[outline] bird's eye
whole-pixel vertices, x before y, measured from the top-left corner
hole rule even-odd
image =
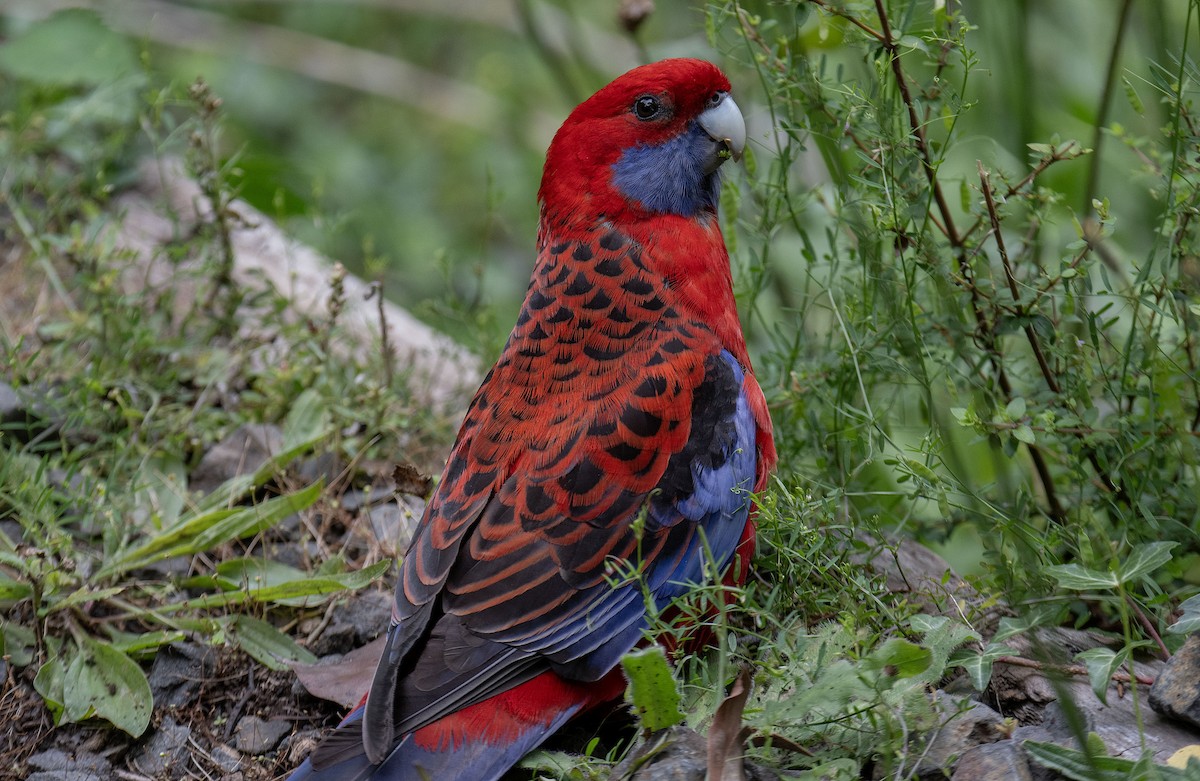
[[[714,107],[721,103],[727,93],[718,91],[711,94],[708,100],[708,107]]]
[[[658,98],[650,95],[645,95],[636,99],[633,106],[633,110],[638,119],[645,121],[651,120],[657,118],[662,113],[662,105]]]

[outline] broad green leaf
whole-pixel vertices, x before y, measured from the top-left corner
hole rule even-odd
[[[1083,591],[1095,589],[1106,590],[1115,588],[1118,584],[1117,577],[1113,574],[1089,569],[1077,564],[1053,565],[1046,568],[1047,572],[1058,581],[1060,587],[1071,590]]]
[[[109,642],[115,649],[134,658],[139,658],[151,655],[163,646],[182,641],[186,636],[185,632],[172,629],[137,633],[112,632]]]
[[[1007,617],[1000,619],[996,632],[992,639],[992,643],[1001,643],[1006,640],[1034,628],[1057,623],[1059,613],[1061,608],[1052,604],[1032,606],[1020,615],[1015,617]]]
[[[30,584],[10,578],[2,573],[0,573],[0,602],[15,603],[27,598],[32,594],[32,588]]]
[[[288,662],[316,663],[317,659],[313,654],[295,643],[293,639],[267,622],[244,615],[230,616],[223,622],[231,640],[245,652],[268,668],[276,670],[288,669]]]
[[[0,623],[0,640],[2,638],[3,654],[8,657],[12,664],[18,667],[25,667],[33,662],[36,645],[36,637],[33,630],[15,622],[5,621]]]
[[[679,708],[680,696],[669,664],[662,648],[656,645],[632,651],[622,658],[621,663],[629,682],[627,695],[643,727],[652,732],[684,722],[685,717]]]
[[[128,39],[108,29],[95,12],[76,9],[63,11],[35,24],[0,47],[0,72],[48,86],[103,85],[138,69],[138,60],[134,49]]]
[[[288,451],[321,440],[328,434],[331,426],[330,415],[320,394],[312,389],[307,389],[296,398],[282,427],[283,435],[283,450]]]
[[[55,725],[62,723],[64,708],[64,687],[66,675],[66,668],[62,659],[52,655],[39,669],[34,679],[34,687],[50,711]]]
[[[147,461],[139,476],[139,489],[134,500],[146,515],[154,519],[154,529],[168,528],[176,524],[184,508],[187,494],[187,473],[182,459],[173,455],[161,454]]]
[[[982,652],[966,648],[959,649],[951,655],[948,661],[948,666],[955,666],[962,667],[967,673],[976,691],[983,692],[989,683],[995,661],[1002,656],[1015,655],[1016,651],[1008,646],[992,641]]]
[[[925,676],[929,680],[941,676],[952,653],[966,642],[980,640],[979,635],[968,626],[945,616],[934,616],[923,614],[916,614],[908,621],[912,627],[923,635],[922,642],[931,652],[931,662]]]
[[[105,642],[85,636],[67,668],[64,683],[65,700],[63,717],[65,721],[78,721],[93,715],[103,718],[134,737],[142,736],[149,724],[153,708],[153,697],[147,678],[139,665],[123,653]]]
[[[1107,704],[1106,698],[1113,674],[1128,659],[1128,649],[1121,649],[1118,653],[1107,647],[1098,647],[1079,653],[1075,658],[1084,662],[1088,673],[1089,681],[1096,696],[1102,703]]]
[[[933,658],[931,650],[901,638],[890,638],[866,658],[866,668],[884,671],[887,675],[898,678],[908,678],[920,674],[929,668]]]
[[[1200,593],[1182,602],[1179,607],[1182,614],[1180,619],[1169,627],[1167,631],[1174,634],[1190,634],[1200,629]]]
[[[1137,545],[1119,567],[1117,575],[1121,583],[1130,583],[1159,569],[1171,560],[1171,551],[1179,543],[1160,541]]]

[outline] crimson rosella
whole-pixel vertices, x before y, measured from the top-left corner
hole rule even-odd
[[[618,660],[642,640],[648,624],[643,588],[661,608],[704,579],[709,550],[717,565],[744,576],[754,537],[750,492],[762,489],[776,458],[765,399],[752,370],[735,306],[728,255],[718,223],[719,166],[743,150],[746,128],[725,76],[710,62],[674,59],[635,68],[576,107],[550,144],[541,185],[537,260],[518,320],[498,360],[472,401],[443,474],[402,561],[386,646],[367,697],[292,776],[293,781],[358,779],[490,781],[497,778],[572,717],[619,698],[625,686]]]

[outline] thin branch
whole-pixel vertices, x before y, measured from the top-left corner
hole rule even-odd
[[[1054,671],[1076,676],[1087,676],[1089,672],[1085,665],[1052,665],[1021,657],[1011,656],[1001,656],[995,659],[996,663],[1038,670],[1044,672]],[[1145,675],[1140,675],[1131,676],[1127,673],[1118,671],[1112,674],[1111,680],[1117,683],[1129,684],[1135,682],[1142,685],[1149,686],[1154,684],[1155,679]]]

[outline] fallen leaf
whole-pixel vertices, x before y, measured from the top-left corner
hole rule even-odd
[[[337,703],[347,708],[355,707],[360,703],[369,686],[384,649],[386,634],[369,643],[344,655],[325,656],[313,664],[296,663],[291,665],[301,683],[309,693],[316,697]]]

